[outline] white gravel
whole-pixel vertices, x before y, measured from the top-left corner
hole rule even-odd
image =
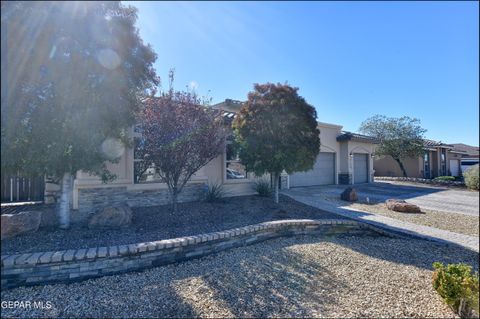
[[[378,237],[360,237],[324,238],[308,236],[281,238],[174,265],[160,267],[143,272],[105,277],[67,285],[62,284],[32,287],[23,287],[2,292],[1,301],[50,301],[54,306],[49,310],[17,309],[2,309],[2,317],[239,317],[453,317],[454,313],[443,303],[431,286],[431,266],[434,261],[451,262],[466,262],[478,269],[478,254],[466,250],[419,240]]]

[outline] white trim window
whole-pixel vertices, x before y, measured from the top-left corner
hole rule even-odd
[[[240,180],[244,180],[248,179],[248,173],[244,165],[240,163],[239,155],[239,151],[232,142],[227,142],[225,149],[225,179],[228,181]]]

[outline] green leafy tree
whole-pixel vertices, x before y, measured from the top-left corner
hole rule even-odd
[[[127,142],[126,128],[132,125],[142,97],[150,94],[158,82],[153,65],[156,55],[150,46],[144,44],[135,25],[137,16],[135,7],[125,6],[118,2],[36,2],[25,1],[11,2],[1,1],[1,70],[2,74],[1,95],[1,118],[2,170],[14,173],[18,172],[54,176],[57,181],[62,181],[62,197],[60,201],[60,217],[61,227],[69,227],[70,196],[74,172],[81,170],[102,176],[105,181],[115,177],[106,169],[105,161],[117,161],[119,153],[110,151],[118,148],[119,141]]]
[[[360,132],[373,137],[379,141],[379,145],[376,150],[377,155],[391,156],[398,164],[404,176],[407,177],[407,173],[403,164],[403,160],[407,158],[420,156],[424,154],[424,148],[423,141],[426,130],[422,128],[418,119],[412,118],[405,116],[398,118],[391,118],[381,115],[376,115],[362,122]]]
[[[233,124],[236,140],[240,148],[240,158],[247,170],[253,172],[258,176],[268,173],[273,177],[275,200],[278,204],[278,183],[281,172],[285,170],[289,174],[300,171],[306,171],[312,169],[319,151],[320,145],[319,132],[317,125],[315,108],[306,102],[304,98],[298,95],[298,89],[285,84],[277,84],[268,83],[254,85],[254,90],[248,94],[248,100],[241,109]]]

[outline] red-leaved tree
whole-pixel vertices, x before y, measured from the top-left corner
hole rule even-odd
[[[140,129],[142,136],[136,148],[137,158],[142,159],[143,165],[137,167],[137,175],[149,168],[155,167],[155,172],[163,182],[167,184],[173,209],[176,213],[178,196],[192,175],[223,152],[227,130],[219,111],[210,108],[194,93],[170,90],[159,97],[148,98],[144,103],[144,107],[141,114]]]

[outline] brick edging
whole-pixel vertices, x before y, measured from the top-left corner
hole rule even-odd
[[[300,220],[285,220],[271,221],[228,230],[191,236],[125,245],[105,246],[92,248],[30,253],[1,256],[1,283],[2,289],[28,285],[34,285],[59,282],[70,282],[108,275],[140,270],[199,257],[231,248],[243,246],[276,237],[310,233],[333,234],[340,228],[342,232],[364,232],[368,229],[378,232],[383,232],[376,227],[348,219],[327,219],[315,220],[304,219]]]

